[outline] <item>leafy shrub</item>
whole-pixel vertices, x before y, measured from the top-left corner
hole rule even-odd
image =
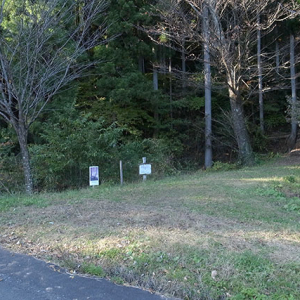
[[[91,165],[102,163],[106,164],[112,159],[112,155],[115,150],[114,147],[120,134],[120,130],[112,125],[110,128],[103,128],[101,121],[95,122],[89,121],[87,117],[79,117],[74,110],[67,114],[61,114],[57,116],[56,122],[48,122],[43,125],[43,130],[40,136],[46,141],[42,144],[30,146],[35,183],[38,187],[46,187],[47,189],[62,188],[73,186],[79,186],[88,181],[88,175],[84,171]]]
[[[18,156],[15,156],[15,148],[17,148],[17,141],[13,137],[12,132],[8,128],[4,128],[0,130],[0,193],[3,192],[19,191],[23,190],[23,174],[21,162]]]
[[[105,127],[103,120],[94,121],[89,119],[89,116],[82,116],[75,109],[71,109],[60,113],[56,113],[53,120],[42,124],[42,131],[41,136],[44,142],[30,147],[35,184],[39,189],[56,190],[85,186],[88,184],[88,170],[89,166],[95,165],[99,166],[101,181],[108,181],[117,182],[119,179],[119,161],[123,160],[124,178],[125,181],[130,181],[138,179],[138,166],[142,161],[142,157],[146,156],[149,163],[153,163],[153,169],[157,175],[170,172],[171,166],[171,156],[168,150],[162,141],[149,139],[143,140],[136,139],[132,140],[124,137],[125,129],[120,127],[116,124]]]

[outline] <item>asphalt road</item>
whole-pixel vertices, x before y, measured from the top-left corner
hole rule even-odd
[[[107,300],[164,300],[168,298],[153,294],[146,291],[131,287],[119,286],[112,283],[104,279],[85,277],[77,275],[70,275],[64,270],[55,265],[47,263],[29,256],[12,253],[4,249],[0,248],[0,300],[83,300],[88,299],[92,300],[96,299]]]

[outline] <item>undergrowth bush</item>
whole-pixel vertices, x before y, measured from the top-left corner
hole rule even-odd
[[[129,139],[124,137],[126,130],[120,127],[115,123],[106,128],[103,120],[90,120],[88,115],[84,116],[79,115],[75,109],[69,109],[69,111],[55,114],[53,120],[41,124],[42,130],[40,135],[43,142],[39,144],[33,145],[30,148],[35,185],[40,190],[60,190],[68,188],[74,188],[88,185],[88,167],[95,165],[99,166],[100,178],[101,182],[115,182],[119,181],[119,161],[123,160],[124,181],[132,181],[138,179],[138,166],[142,161],[142,157],[146,156],[148,162],[153,164],[154,176],[172,172],[172,162],[170,153],[165,144],[160,140],[147,139],[143,140],[136,138]]]
[[[11,132],[8,128],[2,128],[0,131],[0,193],[11,193],[12,191],[17,192],[23,190],[23,173],[20,158],[14,154],[14,150],[18,147],[17,145],[17,141],[13,140]]]

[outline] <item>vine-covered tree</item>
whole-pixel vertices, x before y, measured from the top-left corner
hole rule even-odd
[[[106,29],[106,25],[103,21],[103,13],[107,7],[105,0],[88,0],[68,1],[55,0],[49,1],[45,0],[35,1],[20,0],[16,1],[3,0],[0,8],[1,14],[0,61],[0,116],[13,128],[17,135],[22,157],[22,163],[24,171],[26,193],[33,193],[32,175],[27,141],[29,126],[33,124],[52,97],[87,70],[94,64],[85,57],[86,52],[102,42]]]

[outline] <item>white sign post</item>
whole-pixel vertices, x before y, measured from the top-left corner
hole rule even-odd
[[[89,169],[89,185],[92,186],[99,185],[99,167],[97,166],[90,166]]]
[[[120,184],[123,185],[123,167],[122,160],[120,160]]]
[[[151,164],[146,164],[146,157],[143,157],[142,160],[143,160],[143,164],[139,165],[139,175],[143,175],[143,181],[146,181],[147,177],[147,175],[150,175],[152,170],[151,169]]]

